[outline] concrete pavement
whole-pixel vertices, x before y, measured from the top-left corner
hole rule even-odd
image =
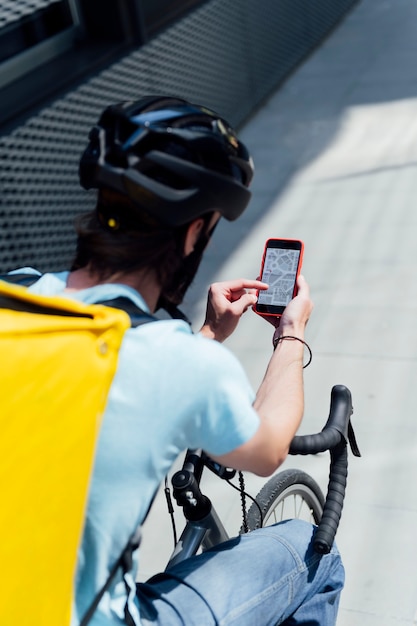
[[[351,388],[355,409],[353,421],[363,458],[351,458],[347,496],[337,541],[345,561],[346,581],[337,626],[389,626],[417,623],[417,399],[414,394],[417,386],[417,211],[417,4],[415,0],[362,0],[323,44],[304,63],[243,128],[240,134],[250,148],[256,164],[252,206],[236,224],[221,223],[203,263],[199,279],[190,291],[186,307],[198,327],[204,312],[206,284],[214,280],[257,275],[264,242],[270,236],[302,238],[305,242],[304,273],[311,286],[315,309],[306,334],[314,355],[312,364],[305,372],[306,410],[301,432],[320,430],[327,416],[331,386],[340,382]],[[246,314],[228,345],[243,363],[254,386],[259,384],[270,354],[271,327],[251,312]],[[145,527],[141,579],[162,567],[172,543],[169,522],[162,499],[158,499]],[[217,479],[209,478],[217,506],[235,533],[239,527],[239,498]],[[283,467],[300,467],[311,473],[325,488],[327,473],[327,455],[310,458],[289,458]],[[248,476],[248,484],[255,493],[264,480]]]

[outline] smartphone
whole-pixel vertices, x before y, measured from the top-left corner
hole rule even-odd
[[[296,281],[301,269],[304,250],[304,245],[302,241],[289,239],[271,239],[266,241],[262,262],[260,274],[261,280],[269,285],[268,290],[258,292],[258,300],[254,307],[255,312],[262,315],[273,316],[281,316],[285,308],[290,301],[297,293],[297,286]]]

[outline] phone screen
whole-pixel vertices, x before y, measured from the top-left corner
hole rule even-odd
[[[287,305],[294,296],[296,291],[296,280],[300,265],[302,250],[302,243],[297,241],[268,240],[264,255],[261,280],[270,285],[268,290],[259,292],[257,304],[255,308],[258,312],[275,315],[281,314]]]

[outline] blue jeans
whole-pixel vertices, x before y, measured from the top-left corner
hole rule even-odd
[[[289,520],[230,540],[202,554],[189,559],[137,586],[142,626],[274,626],[279,624],[313,626],[335,626],[340,594],[344,581],[344,570],[337,548],[333,548],[330,554],[321,556],[315,553],[312,546],[313,525],[297,520]]]

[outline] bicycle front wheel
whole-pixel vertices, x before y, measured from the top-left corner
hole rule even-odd
[[[310,522],[317,525],[321,518],[324,505],[324,496],[317,482],[308,474],[300,470],[289,469],[272,476],[260,491],[247,513],[247,525],[249,531],[282,521],[295,518]],[[242,528],[241,533],[246,531]]]

